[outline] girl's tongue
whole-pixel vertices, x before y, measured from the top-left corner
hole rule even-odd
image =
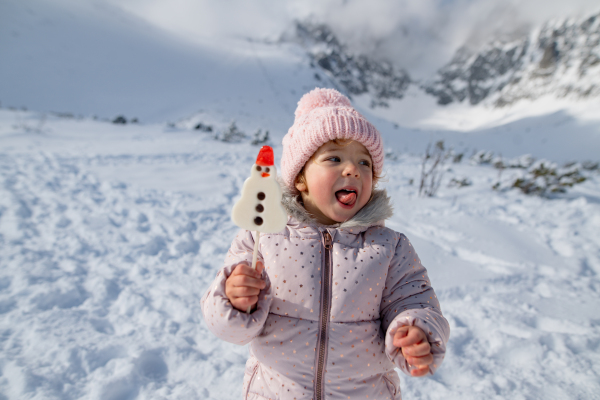
[[[342,203],[346,205],[353,205],[356,200],[357,196],[356,192],[349,191],[345,190],[341,190],[336,192],[336,198]]]

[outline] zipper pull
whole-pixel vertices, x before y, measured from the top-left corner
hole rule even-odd
[[[325,249],[330,250],[332,247],[332,238],[329,232],[327,231],[325,231],[323,235],[324,237],[324,245]]]

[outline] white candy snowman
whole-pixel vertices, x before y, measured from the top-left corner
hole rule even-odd
[[[282,193],[276,178],[276,169],[274,165],[274,157],[272,148],[268,146],[262,146],[256,161],[252,168],[250,177],[245,181],[242,189],[241,198],[237,201],[232,210],[232,220],[239,228],[266,233],[272,233],[281,231],[287,223],[287,215],[281,204]]]
[[[240,228],[256,232],[253,255],[252,268],[256,268],[258,248],[260,233],[274,233],[283,230],[287,223],[287,215],[281,203],[282,193],[276,178],[276,169],[274,165],[274,158],[273,149],[269,146],[263,146],[260,150],[256,161],[251,170],[251,176],[243,183],[241,197],[234,205],[231,215],[233,222]],[[249,307],[247,313],[251,312]]]

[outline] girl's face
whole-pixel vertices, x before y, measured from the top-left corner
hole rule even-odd
[[[295,186],[300,191],[306,210],[310,213],[322,224],[329,225],[345,221],[353,217],[371,198],[373,180],[372,161],[369,153],[363,145],[355,141],[338,141],[339,145],[331,140],[319,148],[304,167],[303,179],[297,179]]]

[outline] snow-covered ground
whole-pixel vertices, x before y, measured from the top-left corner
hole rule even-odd
[[[224,143],[213,138],[233,120],[250,136],[256,129],[269,130],[278,162],[281,154],[281,139],[292,122],[295,105],[302,94],[317,85],[331,86],[322,73],[319,81],[302,50],[289,44],[227,40],[202,43],[186,43],[104,1],[46,0],[7,0],[0,2],[0,334],[0,399],[239,399],[247,349],[218,341],[205,327],[199,310],[199,299],[215,275],[237,230],[228,215],[258,151],[248,137],[239,143]],[[423,379],[402,377],[404,399],[591,399],[600,397],[600,172],[586,171],[587,181],[552,199],[528,196],[517,190],[493,191],[500,170],[468,162],[473,150],[485,150],[510,158],[526,154],[556,162],[600,160],[599,100],[574,103],[549,98],[505,109],[436,106],[434,100],[409,93],[403,102],[390,102],[390,109],[368,109],[369,99],[352,99],[383,134],[388,152],[385,186],[394,200],[396,212],[387,225],[408,235],[427,268],[452,331],[446,360],[435,376]],[[448,162],[443,184],[435,197],[418,197],[421,156],[428,144],[440,140],[465,155],[461,163]],[[115,125],[108,121],[120,114],[141,119],[139,124]],[[470,179],[471,187],[447,187],[451,179]],[[192,129],[199,123],[214,127],[212,134]],[[519,170],[505,169],[501,177],[504,182]]]
[[[159,124],[121,126],[89,119],[70,119],[31,112],[0,110],[0,350],[0,399],[160,399],[239,399],[247,349],[219,341],[206,328],[200,314],[199,299],[219,267],[236,229],[228,214],[258,150],[246,141],[237,144],[218,142],[210,134]],[[447,358],[435,377],[421,379],[402,377],[404,398],[461,399],[501,398],[534,399],[597,398],[600,391],[600,236],[600,174],[591,172],[587,181],[554,200],[527,196],[517,191],[492,191],[498,172],[491,167],[463,162],[451,165],[444,179],[468,177],[474,184],[463,188],[442,187],[435,198],[417,196],[420,158],[403,153],[386,159],[386,187],[394,199],[396,214],[387,224],[410,237],[426,265],[452,329]]]

